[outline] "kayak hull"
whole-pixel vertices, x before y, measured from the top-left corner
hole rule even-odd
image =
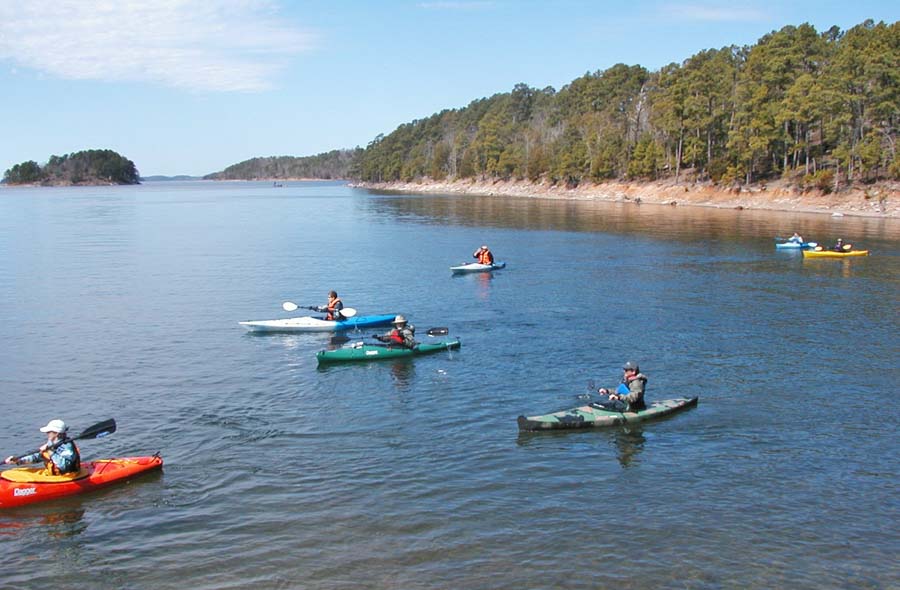
[[[795,242],[780,242],[775,244],[776,249],[806,249],[815,248],[819,244],[816,242],[805,242],[801,243]]]
[[[420,343],[413,349],[385,345],[365,344],[358,344],[328,351],[324,350],[317,353],[316,357],[319,364],[325,364],[409,358],[431,354],[446,350],[458,349],[461,345],[459,338],[452,340],[430,343]]]
[[[646,409],[636,412],[618,412],[606,410],[596,404],[589,404],[549,414],[528,417],[518,416],[518,422],[519,430],[526,431],[563,430],[613,426],[623,424],[643,422],[663,417],[697,405],[699,397],[695,396],[691,398],[679,398],[652,402]]]
[[[852,250],[845,252],[841,252],[826,250],[816,251],[818,250],[804,250],[802,255],[806,258],[844,258],[851,257],[868,256],[869,252],[868,250]]]
[[[155,456],[131,457],[83,462],[81,472],[68,476],[40,476],[41,468],[17,468],[0,472],[0,510],[58,499],[91,491],[152,471],[162,469],[163,461],[161,457]]]
[[[490,272],[496,270],[505,268],[505,262],[496,262],[490,265],[475,263],[466,264],[450,267],[450,270],[454,273],[459,274],[481,272]]]
[[[251,332],[332,332],[388,325],[394,320],[397,314],[381,314],[369,316],[357,316],[338,321],[326,320],[309,316],[272,320],[244,321],[238,323]]]

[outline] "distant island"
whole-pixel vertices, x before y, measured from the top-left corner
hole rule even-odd
[[[61,156],[52,155],[46,165],[40,166],[36,161],[26,161],[15,165],[4,173],[2,183],[12,185],[38,184],[44,186],[111,185],[132,185],[140,183],[140,178],[134,163],[130,160],[111,150],[85,150]]]
[[[253,158],[230,166],[222,171],[204,176],[204,180],[258,180],[317,179],[321,180],[348,179],[352,177],[354,166],[364,151],[360,148],[329,151],[312,156],[300,157],[286,156]]]

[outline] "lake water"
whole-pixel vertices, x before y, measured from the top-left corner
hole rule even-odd
[[[899,588],[897,386],[900,375],[900,220],[494,197],[377,195],[336,183],[193,183],[91,188],[1,188],[0,199],[0,455],[20,453],[42,442],[38,427],[59,416],[77,431],[111,416],[119,422],[116,435],[80,444],[86,458],[162,453],[164,472],[82,497],[0,513],[0,588],[88,587],[93,588],[422,589]],[[315,352],[330,345],[326,334],[252,336],[237,321],[287,317],[280,303],[323,304],[330,288],[361,313],[404,313],[420,329],[447,326],[463,348],[414,360],[316,368]],[[628,359],[640,362],[651,400],[700,394],[699,407],[639,428],[519,435],[515,418],[581,404],[588,380],[614,386]],[[798,252],[775,252],[772,238],[797,232],[826,244],[840,236],[873,255],[850,260],[804,260]],[[452,277],[448,267],[466,260],[484,242],[509,266],[491,275]]]

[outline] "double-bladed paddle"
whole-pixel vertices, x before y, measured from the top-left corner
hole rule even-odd
[[[113,434],[116,430],[117,426],[114,419],[109,419],[93,425],[74,437],[58,440],[53,444],[49,446],[44,450],[53,449],[68,441],[85,440],[100,438]],[[36,449],[26,453],[24,453],[12,457],[15,462],[21,457],[30,455],[41,452],[41,449]]]
[[[327,311],[319,306],[299,306],[292,302],[287,301],[282,304],[282,308],[286,311],[291,312],[301,308],[319,312]],[[340,315],[344,318],[351,318],[357,314],[357,310],[353,308],[342,308],[344,309],[338,310]]]
[[[356,336],[350,336],[343,334],[333,336],[330,340],[331,344],[341,344],[349,342],[352,339],[357,339],[366,338],[366,335]],[[426,330],[426,335],[434,337],[449,334],[449,329],[446,327],[436,327]],[[378,335],[372,335],[373,337]]]

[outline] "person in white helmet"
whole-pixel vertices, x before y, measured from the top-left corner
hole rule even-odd
[[[57,419],[53,419],[39,431],[47,434],[47,443],[41,446],[37,452],[23,457],[10,456],[5,459],[4,463],[11,464],[20,464],[37,463],[43,461],[45,465],[45,473],[49,475],[58,475],[80,471],[80,453],[74,441],[67,437],[68,428],[64,421]]]
[[[414,338],[415,329],[412,325],[408,325],[407,321],[403,315],[397,315],[392,323],[394,327],[391,331],[383,335],[375,335],[374,338],[382,342],[384,342],[392,346],[400,346],[412,349],[418,344]]]
[[[473,258],[477,259],[478,263],[488,265],[492,265],[494,261],[493,255],[486,245],[482,245],[480,248],[473,253]]]

